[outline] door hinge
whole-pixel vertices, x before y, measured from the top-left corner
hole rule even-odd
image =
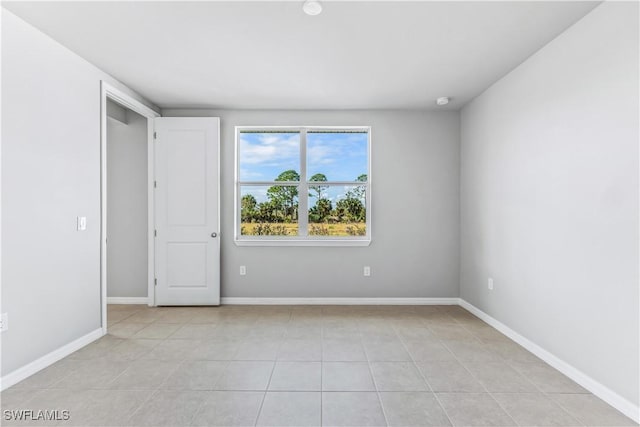
[[[157,237],[157,230],[154,230],[154,237]]]
[[[154,188],[157,188],[157,181],[154,180]]]
[[[154,131],[153,136],[154,139],[157,139],[157,132]]]
[[[157,278],[154,278],[154,286],[157,286]]]

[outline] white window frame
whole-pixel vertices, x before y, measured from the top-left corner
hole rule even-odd
[[[370,246],[372,229],[371,224],[372,211],[371,182],[371,126],[235,126],[235,174],[234,197],[234,243],[239,246]],[[368,160],[367,182],[353,181],[326,181],[327,185],[366,186],[365,206],[366,212],[366,236],[308,236],[308,198],[300,195],[308,195],[310,186],[317,186],[318,182],[308,181],[306,166],[307,131],[320,131],[327,132],[332,130],[339,131],[349,130],[366,132],[368,140],[367,149]],[[239,153],[240,133],[247,130],[254,131],[263,130],[273,132],[280,130],[284,132],[298,131],[300,135],[300,181],[239,181],[239,167],[240,157]],[[298,224],[299,236],[244,236],[240,234],[241,221],[240,192],[241,186],[274,186],[272,185],[291,186],[298,186]]]

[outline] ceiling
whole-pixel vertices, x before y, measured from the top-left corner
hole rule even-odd
[[[597,6],[598,2],[554,1],[513,2],[351,1],[324,1],[321,16],[306,16],[302,10],[302,1],[126,2],[6,2],[2,5],[161,107],[268,109],[434,109],[437,96],[452,96],[452,102],[444,109],[458,109]]]

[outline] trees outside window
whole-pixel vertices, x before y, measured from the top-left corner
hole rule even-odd
[[[236,182],[237,218],[236,241],[257,241],[266,239],[278,241],[335,241],[370,240],[370,201],[369,159],[370,141],[369,128],[288,128],[282,129],[237,127],[237,140],[238,173]]]

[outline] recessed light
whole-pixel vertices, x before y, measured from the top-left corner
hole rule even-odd
[[[322,5],[316,0],[306,0],[303,5],[303,10],[307,15],[314,16],[319,15],[322,11]]]
[[[448,97],[440,97],[436,99],[436,103],[438,106],[442,106],[446,105],[450,102],[450,98]]]

